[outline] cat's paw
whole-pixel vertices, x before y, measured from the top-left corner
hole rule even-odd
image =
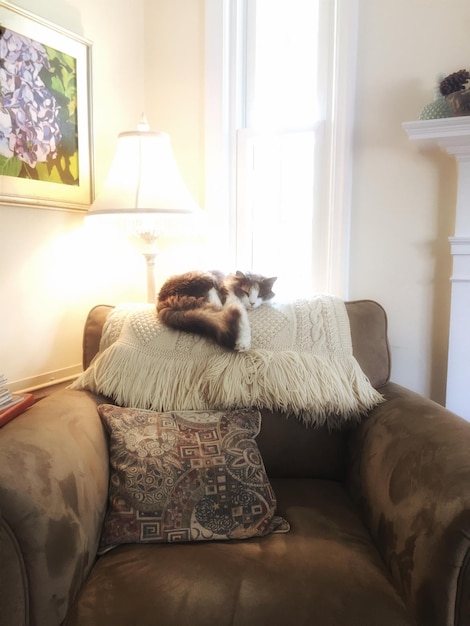
[[[236,343],[234,347],[234,350],[238,352],[244,352],[250,350],[251,346],[251,342],[249,340],[245,340],[239,339]]]
[[[238,330],[237,337],[234,348],[235,351],[242,352],[249,350],[251,347],[251,330],[249,322],[248,315],[246,310],[239,302],[236,306],[239,313]]]
[[[234,347],[235,350],[239,352],[250,350],[251,346],[251,330],[247,319],[245,319],[246,313],[241,320],[238,337]]]

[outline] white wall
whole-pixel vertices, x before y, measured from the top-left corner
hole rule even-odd
[[[146,0],[145,8],[146,104],[146,111],[152,128],[165,131],[170,134],[172,145],[181,174],[190,192],[200,207],[204,208],[204,158],[205,154],[204,81],[204,0]],[[198,244],[198,239],[188,239],[183,240],[161,241],[156,267],[156,277],[157,287],[169,274],[186,271],[191,268],[206,267],[203,248]]]
[[[418,119],[421,108],[433,99],[437,76],[465,68],[468,61],[468,34],[470,26],[470,7],[467,0],[423,0],[412,2],[405,0],[382,1],[360,0],[356,122],[354,156],[350,294],[352,298],[371,297],[381,302],[388,312],[394,379],[443,403],[445,399],[445,390],[451,267],[450,250],[447,238],[453,234],[456,184],[456,165],[450,157],[436,150],[429,154],[423,153],[410,141],[401,126],[403,121]]]
[[[0,205],[0,369],[11,381],[14,390],[64,376],[79,370],[81,359],[81,341],[83,324],[86,314],[93,304],[131,299],[145,300],[145,275],[140,256],[128,245],[93,241],[83,228],[83,213]],[[90,40],[92,44],[93,71],[92,76],[96,187],[99,192],[110,162],[118,131],[135,128],[144,107],[144,78],[145,64],[143,40],[144,17],[143,0],[130,2],[110,0],[16,0],[16,5]]]
[[[451,266],[447,237],[453,234],[456,168],[451,158],[437,151],[425,156],[407,137],[400,123],[418,118],[420,108],[433,99],[435,76],[465,67],[468,62],[468,34],[470,27],[470,7],[467,0],[381,0],[360,0],[359,37],[350,278],[350,298],[375,298],[385,306],[389,317],[394,380],[444,402]],[[123,0],[17,0],[19,4],[92,40],[96,169],[98,189],[108,168],[116,133],[129,127],[145,106],[152,128],[169,131],[182,173],[196,199],[203,205],[204,113],[204,0],[144,0],[130,3]],[[0,207],[0,275],[3,305],[0,314],[0,369],[14,381],[77,364],[80,358],[81,325],[86,311],[92,303],[145,298],[144,278],[139,258],[129,250],[109,251],[102,247],[101,263],[89,241],[81,244],[81,214]],[[188,252],[176,247],[160,260],[160,276],[183,260],[188,266]],[[111,271],[120,259],[127,259],[117,275]]]

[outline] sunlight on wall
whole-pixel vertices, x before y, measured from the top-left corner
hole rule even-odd
[[[143,261],[129,242],[116,236],[106,238],[95,234],[84,226],[67,233],[55,240],[46,251],[44,257],[48,270],[43,286],[53,294],[62,293],[59,297],[64,303],[82,302],[91,298],[107,298],[126,297],[133,299],[142,297],[145,282],[140,280],[143,269]]]
[[[121,301],[146,301],[146,264],[140,248],[132,239],[114,233],[107,236],[95,229],[82,226],[56,239],[45,252],[43,259],[44,268],[48,268],[46,277],[43,281],[43,287],[56,302],[63,305],[80,304],[87,301],[92,305],[103,301],[114,303]],[[156,275],[157,287],[169,275],[204,266],[205,255],[202,241],[188,236],[184,238],[162,238],[158,243],[158,251],[156,263]]]
[[[143,259],[125,242],[95,242],[82,226],[43,241],[41,246],[30,249],[17,274],[12,272],[7,286],[10,306],[6,313],[6,322],[2,330],[2,352],[12,355],[3,367],[9,369],[8,376],[11,380],[27,377],[34,373],[62,369],[78,364],[81,358],[81,336],[84,317],[92,305],[100,303],[114,303],[120,300],[142,300],[145,296],[145,280]]]
[[[37,248],[31,248],[19,271],[8,275],[9,309],[4,311],[7,323],[0,329],[0,341],[2,352],[12,355],[2,366],[11,382],[19,381],[16,388],[26,388],[39,372],[47,379],[49,371],[53,381],[55,376],[73,374],[81,365],[81,341],[84,321],[90,309],[97,304],[117,304],[121,302],[145,302],[147,298],[146,266],[144,257],[132,241],[116,236],[105,236],[81,224],[60,233],[53,234]],[[184,239],[162,239],[156,265],[156,289],[169,275],[204,266],[205,249],[201,241],[188,236]]]

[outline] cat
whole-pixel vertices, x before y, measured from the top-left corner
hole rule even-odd
[[[275,295],[272,289],[276,277],[268,278],[255,273],[238,271],[234,274],[225,275],[218,271],[193,271],[170,277],[162,286],[158,294],[157,305],[158,318],[164,324],[174,329],[190,332],[212,339],[221,346],[241,352],[251,349],[251,332],[247,312],[272,299]]]

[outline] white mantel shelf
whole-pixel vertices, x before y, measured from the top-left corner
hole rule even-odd
[[[470,138],[470,116],[457,117],[404,122],[403,126],[410,138],[415,141],[427,143],[434,145],[438,144],[442,147],[455,144],[465,144],[466,138]]]
[[[451,317],[450,322],[446,406],[466,419],[470,422],[470,116],[404,122],[403,126],[411,140],[425,147],[439,147],[457,159],[459,167],[455,227],[455,236],[449,238],[453,260],[451,307]]]

